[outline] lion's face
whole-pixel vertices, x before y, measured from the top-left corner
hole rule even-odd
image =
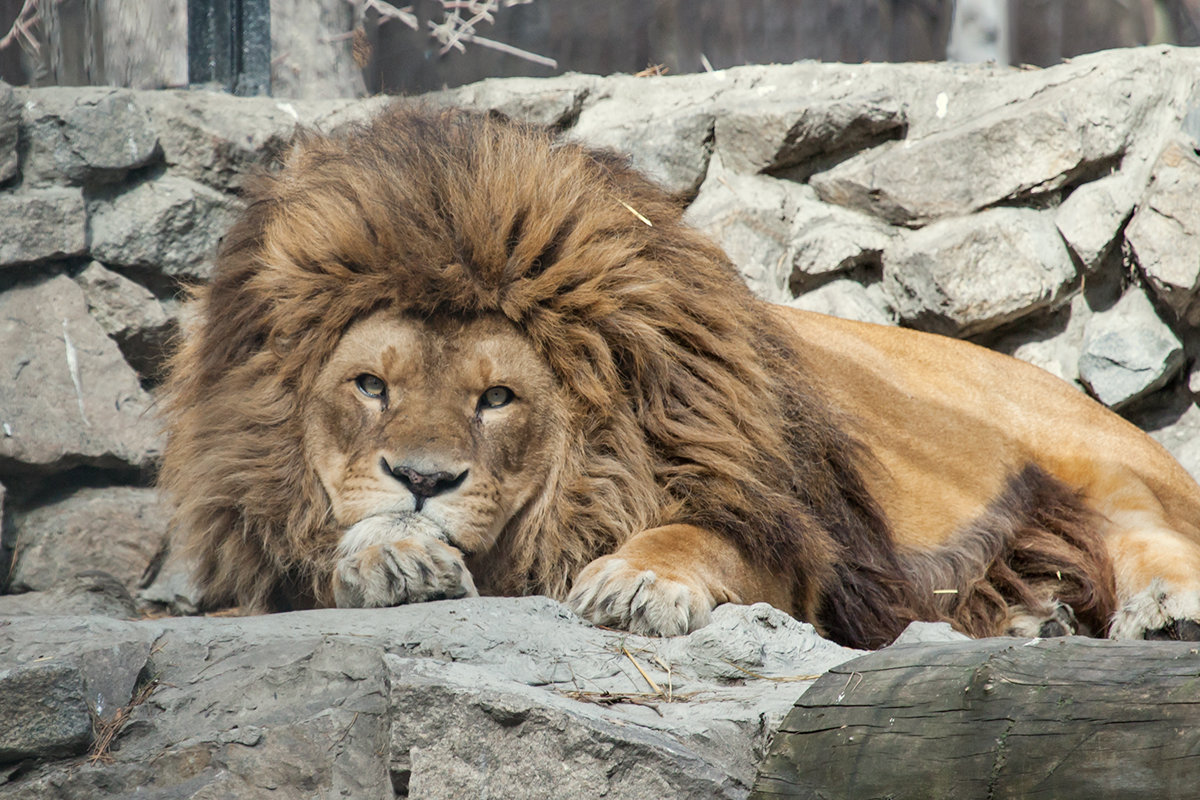
[[[304,444],[307,458],[327,493],[335,521],[355,540],[341,545],[350,550],[418,531],[433,532],[467,553],[486,553],[506,526],[544,486],[561,439],[563,404],[557,382],[542,358],[511,323],[498,316],[424,320],[379,312],[350,326],[320,373],[313,396],[306,402]]]

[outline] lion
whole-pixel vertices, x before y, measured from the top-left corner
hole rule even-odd
[[[847,647],[874,648],[890,643],[912,620],[945,620],[969,636],[1086,634],[1122,638],[1198,638],[1200,630],[1200,486],[1151,438],[1061,380],[1018,360],[964,342],[912,330],[847,321],[770,304],[753,296],[720,248],[682,222],[682,205],[614,154],[560,139],[551,131],[493,115],[403,104],[335,136],[303,131],[279,167],[250,184],[247,208],[223,241],[211,283],[194,291],[188,329],[170,362],[164,400],[168,441],[161,477],[207,605],[270,611],[319,607],[380,607],[476,595],[549,594],[594,623],[646,635],[677,636],[704,626],[717,604],[767,602]]]

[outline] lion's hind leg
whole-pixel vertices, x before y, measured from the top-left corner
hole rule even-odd
[[[905,553],[903,559],[915,590],[932,599],[934,610],[921,613],[949,621],[958,629],[975,637],[1005,635],[1028,637],[1047,637],[1076,634],[1103,635],[1116,604],[1112,567],[1102,534],[1103,520],[1089,508],[1079,493],[1037,466],[1031,464],[1011,477],[1004,491],[990,503],[982,515],[940,547],[930,551]]]

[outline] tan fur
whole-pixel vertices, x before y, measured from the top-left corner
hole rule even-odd
[[[704,623],[715,603],[771,601],[849,645],[878,647],[915,619],[946,619],[973,635],[1071,628],[1133,636],[1200,614],[1200,488],[1149,438],[1061,382],[1027,365],[957,341],[770,307],[750,294],[720,251],[680,222],[680,207],[617,158],[554,140],[550,133],[488,116],[400,107],[336,139],[306,134],[281,169],[250,187],[248,210],[225,239],[213,284],[195,292],[195,322],[172,361],[166,401],[169,441],[162,475],[209,604],[235,603],[262,610],[331,605],[382,605],[472,594],[544,593],[567,600],[594,621],[658,635],[684,632]],[[512,400],[492,409],[482,399],[496,386],[512,390]],[[386,384],[385,398],[362,390],[362,374]]]

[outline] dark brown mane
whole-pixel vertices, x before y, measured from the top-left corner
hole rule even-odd
[[[254,183],[248,210],[226,238],[212,285],[199,293],[194,331],[174,360],[168,387],[169,444],[162,480],[178,502],[177,524],[190,541],[211,600],[277,607],[327,602],[321,588],[336,540],[323,491],[304,459],[297,417],[317,370],[351,320],[383,306],[418,315],[501,313],[518,325],[544,356],[571,398],[573,446],[545,492],[556,502],[536,504],[508,527],[479,579],[495,593],[543,592],[563,598],[577,570],[643,528],[677,520],[717,529],[765,569],[795,577],[799,615],[823,621],[830,636],[860,646],[882,645],[902,629],[903,590],[885,577],[901,574],[882,515],[870,500],[855,465],[866,455],[841,429],[811,390],[768,307],[751,295],[719,248],[681,223],[681,210],[667,195],[614,157],[556,140],[546,131],[485,115],[399,107],[336,138],[306,134],[281,170]],[[838,613],[820,599],[832,590],[850,612]]]

